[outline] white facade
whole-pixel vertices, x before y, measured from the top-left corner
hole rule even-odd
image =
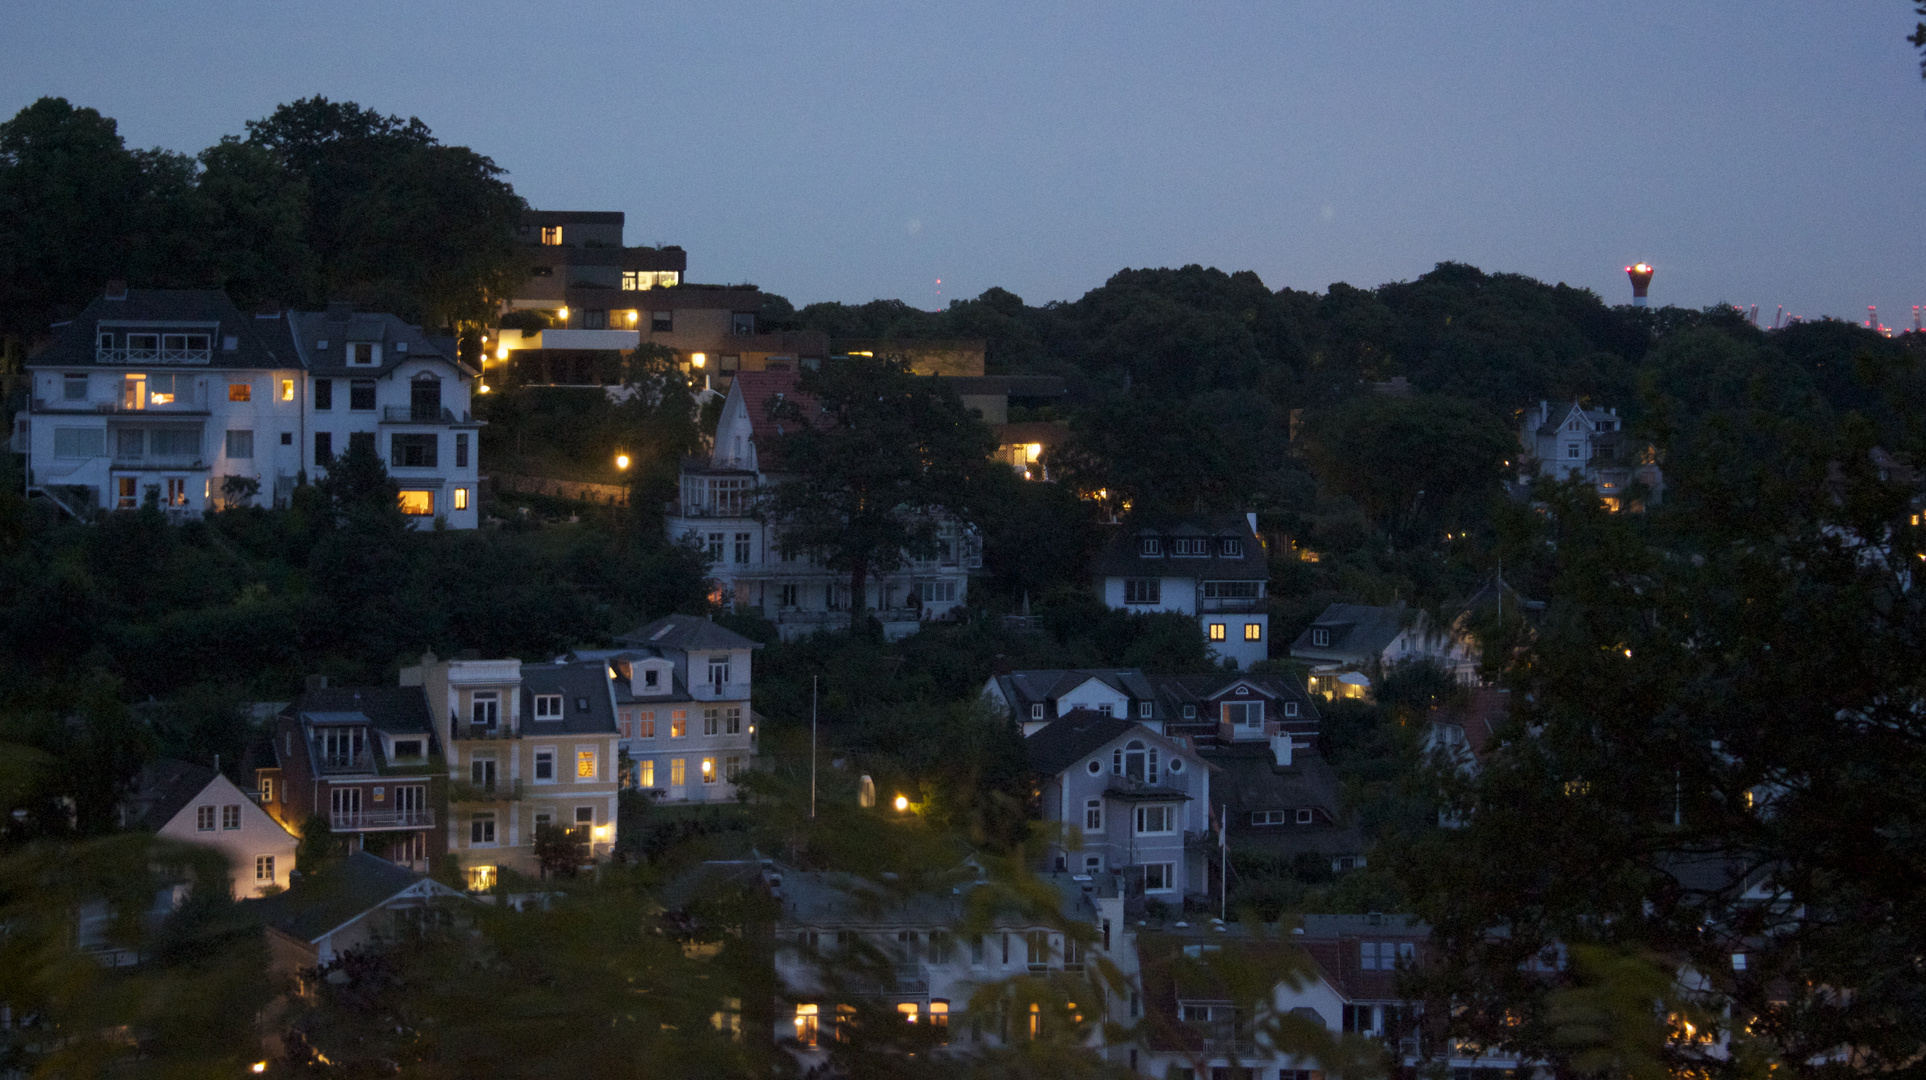
[[[1615,409],[1588,409],[1576,402],[1543,402],[1524,411],[1519,432],[1521,451],[1519,478],[1524,482],[1537,475],[1560,480],[1580,480],[1593,484],[1609,509],[1620,510],[1627,489],[1632,483],[1644,483],[1655,500],[1663,490],[1662,473],[1647,451],[1634,446],[1625,436],[1625,424]]]
[[[239,899],[286,887],[294,864],[298,838],[269,816],[253,799],[225,777],[217,774],[200,793],[156,831],[164,839],[196,844],[218,850],[229,860],[232,895]]]
[[[1137,523],[1122,526],[1106,545],[1092,570],[1105,606],[1134,613],[1172,612],[1196,618],[1208,650],[1219,659],[1233,660],[1244,670],[1269,656],[1270,632],[1266,598],[1268,571],[1264,545],[1256,530],[1255,514],[1160,525]]]
[[[1185,855],[1186,836],[1207,833],[1210,825],[1210,767],[1185,744],[1161,735],[1141,723],[1132,722],[1119,734],[1090,747],[1071,763],[1041,780],[1039,799],[1043,820],[1062,823],[1081,846],[1078,850],[1061,849],[1053,853],[1071,873],[1124,872],[1141,883],[1145,897],[1181,907],[1184,894],[1208,889],[1204,879],[1194,880]]]

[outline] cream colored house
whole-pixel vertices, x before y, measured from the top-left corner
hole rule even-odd
[[[400,673],[401,686],[423,686],[437,726],[444,725],[448,778],[447,851],[460,860],[472,889],[489,889],[502,868],[530,875],[540,872],[535,853],[537,830],[544,825],[581,831],[595,860],[605,857],[614,847],[619,786],[613,676],[606,660],[525,665],[519,660],[438,660],[430,653]]]
[[[232,894],[238,899],[267,894],[287,886],[299,840],[258,805],[253,797],[213,769],[178,761],[160,761],[143,770],[134,794],[122,807],[123,825],[152,829],[161,838],[215,848],[229,861]]]

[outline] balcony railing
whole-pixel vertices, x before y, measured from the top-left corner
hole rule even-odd
[[[692,684],[690,688],[691,696],[698,701],[724,701],[747,700],[750,696],[750,684],[745,682],[713,683],[705,681]]]
[[[453,737],[458,740],[479,740],[483,741],[506,740],[518,738],[520,734],[506,723],[489,726],[457,723],[453,728]]]
[[[472,422],[471,414],[465,412],[458,415],[451,410],[444,407],[438,407],[434,409],[419,409],[412,406],[387,406],[382,409],[384,422],[394,423],[443,424]]]
[[[330,754],[323,752],[316,753],[314,757],[318,770],[323,774],[367,773],[375,771],[372,755],[365,750],[358,754]]]
[[[1199,611],[1204,612],[1229,613],[1251,613],[1263,610],[1265,602],[1263,598],[1241,598],[1203,597],[1198,600]]]
[[[467,803],[513,801],[523,799],[523,780],[498,780],[493,783],[477,784],[465,781],[451,782],[449,789],[449,802],[454,803]]]
[[[211,360],[212,349],[160,349],[96,348],[96,362],[103,364],[208,364]]]
[[[331,829],[336,832],[353,831],[379,831],[430,828],[435,825],[435,814],[432,808],[409,810],[368,810],[331,812],[328,818]]]
[[[169,470],[192,471],[206,470],[208,466],[200,455],[117,455],[112,459],[114,469],[141,470]]]

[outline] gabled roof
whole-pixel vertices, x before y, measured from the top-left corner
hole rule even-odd
[[[1154,689],[1138,669],[1043,669],[1011,672],[1003,684],[1006,694],[1013,692],[1021,703],[1052,702],[1093,679],[1131,699],[1151,699],[1154,695]]]
[[[1200,705],[1209,702],[1240,683],[1247,684],[1259,693],[1276,701],[1295,701],[1299,703],[1299,714],[1294,720],[1316,722],[1320,716],[1315,701],[1295,677],[1275,674],[1206,673],[1198,674],[1148,676],[1173,721],[1182,723],[1182,706],[1186,704]],[[1199,720],[1205,720],[1200,711]]]
[[[1179,745],[1131,719],[1109,716],[1086,709],[1077,709],[1058,718],[1026,738],[1025,743],[1033,768],[1041,775],[1055,775],[1095,751],[1135,729],[1147,737],[1174,748]]]
[[[97,296],[74,320],[54,327],[53,340],[30,360],[27,367],[89,367],[166,372],[185,372],[244,369],[290,369],[302,366],[284,320],[246,315],[221,291],[129,289],[124,300]],[[163,323],[215,324],[209,363],[149,365],[99,362],[96,350],[98,324],[104,320],[114,324],[117,332],[138,331],[145,322],[164,332]],[[224,346],[226,337],[234,337],[236,348],[230,352]]]
[[[1382,607],[1347,604],[1331,604],[1292,644],[1291,655],[1324,659],[1338,658],[1368,660],[1378,658],[1398,635],[1413,612],[1404,606]],[[1313,645],[1312,633],[1320,629],[1329,631],[1329,645]]]
[[[374,729],[390,735],[413,734],[429,734],[433,729],[433,719],[423,687],[344,687],[306,690],[283,710],[281,715],[323,723],[334,722],[352,722],[354,714],[360,714]]]
[[[356,851],[344,860],[298,878],[286,891],[264,899],[248,901],[256,918],[263,924],[310,944],[391,900],[411,888],[429,880],[419,874],[364,851]],[[461,895],[437,884],[434,891],[447,896]]]
[[[134,793],[125,802],[128,826],[157,831],[170,821],[212,783],[218,774],[211,768],[173,759],[161,759],[143,767],[136,780]]]
[[[538,664],[524,663],[521,667],[522,738],[538,738],[548,734],[608,735],[616,732],[615,719],[611,703],[608,666],[603,660]],[[563,698],[561,719],[537,719],[533,700],[536,695],[558,695]]]
[[[1285,856],[1298,854],[1349,855],[1365,851],[1366,841],[1361,829],[1346,819],[1342,811],[1342,785],[1324,757],[1314,751],[1295,751],[1291,766],[1278,767],[1267,744],[1252,742],[1199,750],[1199,756],[1216,768],[1211,793],[1214,800],[1228,807],[1233,847]],[[1252,826],[1249,815],[1255,811],[1308,809],[1321,811],[1325,819],[1306,825],[1297,825],[1294,819],[1282,825]]]
[[[1134,519],[1117,526],[1092,565],[1094,577],[1187,577],[1201,580],[1268,581],[1269,571],[1265,549],[1246,516],[1238,514],[1218,514],[1159,520]],[[1207,555],[1175,555],[1172,538],[1209,538]],[[1143,555],[1142,540],[1153,536],[1164,540],[1157,555]],[[1241,556],[1223,555],[1222,540],[1241,540]]]
[[[436,338],[390,314],[353,312],[337,306],[323,312],[290,312],[287,317],[293,325],[299,349],[308,369],[319,375],[384,375],[408,360],[439,360],[472,375],[473,371],[460,364],[455,353],[446,351],[441,343],[449,339]],[[345,345],[350,342],[381,342],[381,363],[371,366],[347,366]]]
[[[630,632],[614,637],[616,642],[632,649],[650,652],[654,655],[662,655],[662,650],[691,651],[760,649],[759,643],[702,617],[676,614],[663,617]]]
[[[800,373],[792,370],[780,371],[741,371],[736,374],[729,392],[731,397],[740,397],[751,424],[751,437],[757,448],[759,465],[766,472],[775,464],[775,446],[791,422],[769,416],[770,403],[778,397],[798,403],[806,417],[820,418],[820,403],[813,396],[799,391]]]

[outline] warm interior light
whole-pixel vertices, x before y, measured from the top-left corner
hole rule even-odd
[[[910,803],[908,798],[904,795],[898,795],[895,797],[894,804],[896,810],[900,813],[908,810]]]
[[[618,453],[614,460],[615,466],[620,470],[625,470],[630,466],[631,462],[629,455],[622,453]]]
[[[485,384],[480,384],[478,388],[478,393],[485,394],[490,392],[491,388]]]
[[[267,1061],[261,1061],[253,1064],[250,1068],[252,1073],[261,1074],[266,1071],[267,1065]]]
[[[627,322],[634,325],[638,320],[638,312],[635,310],[629,310],[627,313]]]
[[[558,310],[558,317],[562,322],[566,323],[569,314],[569,310],[565,305]]]
[[[502,344],[497,351],[497,359],[505,361],[508,357],[509,350],[506,344]]]
[[[701,368],[705,366],[706,360],[706,354],[699,352],[691,353],[691,362],[694,367]]]
[[[1043,447],[1037,443],[1031,443],[1025,445],[1025,453],[1027,462],[1034,463],[1039,460]]]

